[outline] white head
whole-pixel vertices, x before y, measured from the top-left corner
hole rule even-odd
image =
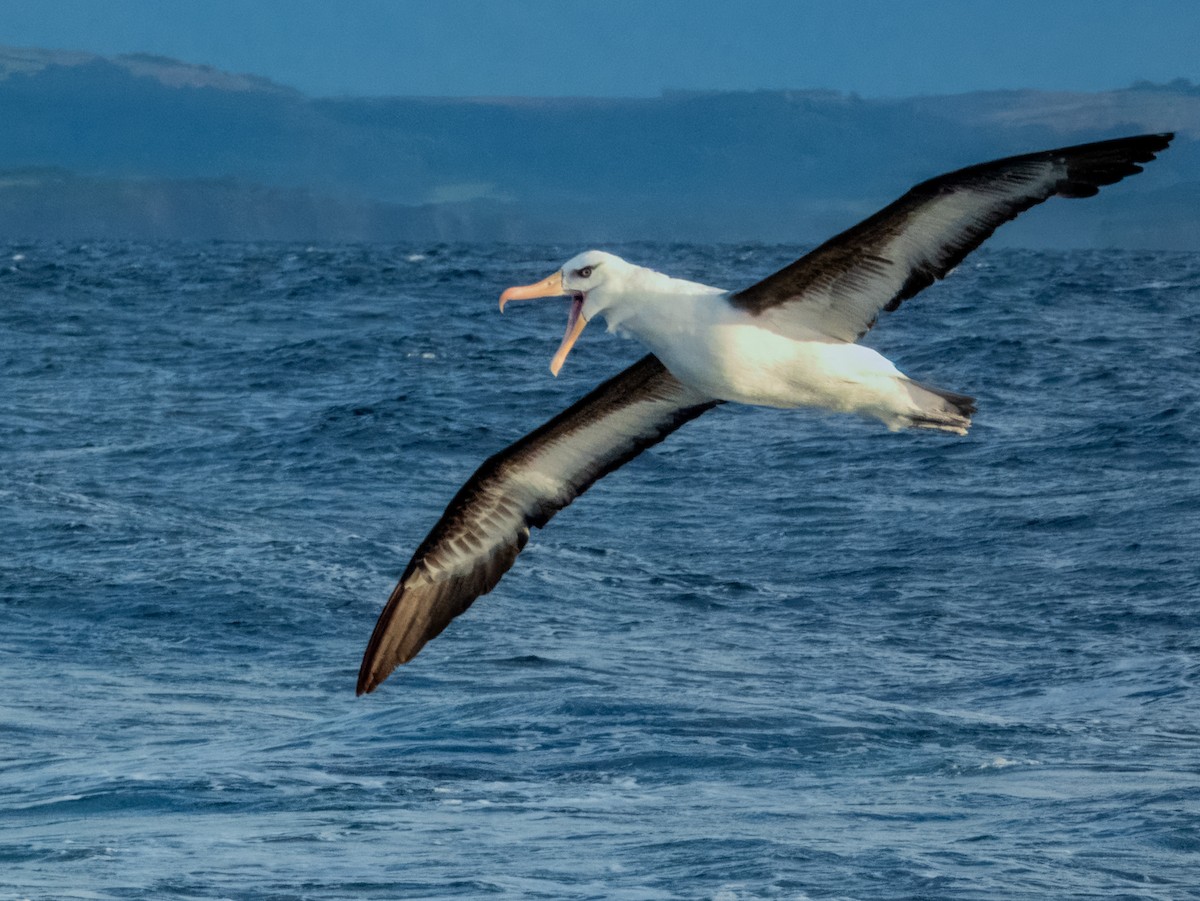
[[[596,250],[589,250],[568,260],[560,270],[542,281],[531,285],[508,288],[500,297],[501,312],[509,300],[557,296],[570,296],[572,301],[565,335],[550,365],[552,374],[557,375],[568,353],[588,321],[597,315],[602,314],[623,296],[633,276],[643,270],[613,254]]]

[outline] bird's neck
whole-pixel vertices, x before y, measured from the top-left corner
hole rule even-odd
[[[712,304],[716,297],[726,293],[723,289],[672,277],[647,269],[639,269],[608,301],[601,313],[605,317],[609,331],[629,334],[652,348],[662,339],[695,328],[698,313]]]

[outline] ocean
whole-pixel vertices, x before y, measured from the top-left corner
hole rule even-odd
[[[581,248],[513,245],[5,244],[0,258],[0,899],[903,899],[1200,899],[1200,254],[984,250],[877,326],[866,340],[915,378],[980,398],[970,436],[889,432],[878,424],[819,412],[719,407],[605,479],[538,533],[506,578],[370,697],[354,697],[355,672],[377,615],[413,550],[476,465],[641,355],[640,347],[591,327],[556,380],[546,369],[566,323],[564,302],[495,307],[502,288],[543,278]],[[795,258],[796,247],[636,244],[605,248],[674,275],[740,288]]]

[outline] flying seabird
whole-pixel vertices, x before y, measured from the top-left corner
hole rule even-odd
[[[485,461],[455,496],[413,556],[379,618],[365,652],[356,686],[359,694],[373,691],[397,666],[410,660],[478,597],[495,586],[528,541],[531,527],[540,527],[594,483],[686,423],[725,401],[777,407],[817,407],[879,419],[891,430],[913,427],[966,435],[975,407],[973,398],[910,380],[878,352],[855,343],[873,326],[880,311],[891,311],[948,273],[1000,225],[1051,196],[1082,198],[1137,172],[1174,138],[1170,133],[1123,138],[1016,156],[965,168],[920,183],[896,201],[759,283],[735,292],[670,277],[597,250],[581,253],[540,283],[507,289],[500,297],[501,311],[509,301],[549,296],[571,297],[567,331],[549,367],[556,376],[586,322],[600,315],[611,330],[630,334],[652,351],[529,434]]]

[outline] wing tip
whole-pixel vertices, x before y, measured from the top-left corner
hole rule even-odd
[[[1156,152],[1165,149],[1173,141],[1176,136],[1175,131],[1168,131],[1149,134],[1144,136],[1148,139],[1157,143],[1154,149]]]
[[[358,674],[356,686],[356,696],[362,696],[373,692],[387,677],[391,670],[381,675],[376,672],[375,660],[370,657],[369,653],[364,658]]]
[[[373,693],[399,666],[411,661],[432,636],[426,635],[414,642],[409,640],[409,634],[403,635],[399,644],[391,643],[386,647],[382,637],[391,627],[390,607],[386,608],[377,625],[378,639],[373,635],[362,660],[356,684],[356,696]],[[386,616],[387,625],[383,624]]]
[[[361,665],[356,684],[356,697],[371,693],[387,678],[391,670],[380,674],[376,672],[375,661],[368,652]]]
[[[356,697],[373,692],[391,673],[400,664],[406,660],[396,653],[395,642],[386,640],[393,628],[395,615],[403,593],[405,580],[403,578],[397,585],[379,617],[363,655],[356,684]]]
[[[356,684],[356,696],[361,696],[372,693],[400,666],[407,662],[415,656],[415,652],[405,655],[396,656],[390,661],[382,659],[382,655],[371,653],[373,649],[369,649],[361,665]]]
[[[1057,152],[1066,166],[1065,174],[1053,193],[1065,198],[1085,198],[1093,196],[1102,188],[1144,171],[1144,165],[1157,159],[1157,154],[1167,148],[1174,137],[1174,132],[1164,132],[1135,135],[1064,148]]]
[[[1120,138],[1111,139],[1111,141],[1096,142],[1099,146],[1108,143],[1118,145],[1137,146],[1144,151],[1153,153],[1165,149],[1177,135],[1174,131],[1146,133]]]
[[[1138,155],[1130,157],[1133,163],[1147,163],[1156,159],[1156,154],[1168,148],[1175,137],[1175,131],[1150,133],[1131,137],[1126,139],[1117,139],[1118,143],[1123,142],[1131,148],[1136,149]],[[1139,167],[1138,171],[1142,171]]]

